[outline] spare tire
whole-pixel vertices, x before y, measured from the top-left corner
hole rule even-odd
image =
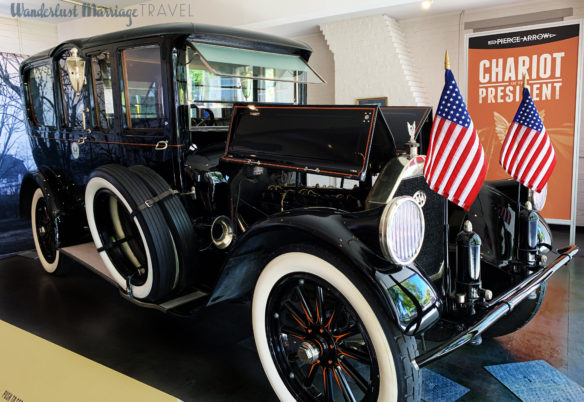
[[[171,232],[177,252],[178,261],[173,288],[183,289],[193,283],[194,275],[194,270],[197,266],[195,258],[195,236],[192,223],[188,214],[178,195],[173,193],[171,187],[163,177],[150,168],[140,165],[130,167],[131,171],[141,178],[143,182],[150,190],[152,197],[157,197],[164,196],[158,203],[170,228]]]
[[[176,254],[171,233],[160,206],[154,203],[147,208],[145,202],[152,198],[150,190],[137,175],[125,167],[113,164],[103,166],[92,172],[85,191],[85,205],[89,229],[99,253],[110,274],[118,285],[137,299],[155,301],[164,297],[170,292],[174,283],[176,264]]]

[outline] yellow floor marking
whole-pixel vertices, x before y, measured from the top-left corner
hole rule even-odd
[[[178,399],[122,374],[0,320],[0,402],[101,402],[105,401],[154,402],[177,402]]]

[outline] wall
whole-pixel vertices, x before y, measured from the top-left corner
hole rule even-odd
[[[466,93],[465,60],[465,34],[472,33],[472,30],[464,30],[464,23],[469,22],[553,10],[564,8],[573,8],[573,16],[564,18],[568,20],[584,18],[584,0],[558,0],[556,1],[536,1],[500,7],[480,9],[420,18],[405,19],[400,21],[400,25],[405,33],[411,52],[415,61],[424,61],[416,64],[420,76],[424,78],[424,86],[431,105],[435,107],[439,99],[444,80],[443,76],[444,72],[442,68],[445,48],[449,51],[453,72],[461,88],[462,94]],[[584,93],[580,93],[582,99],[581,110],[578,184],[578,194],[577,225],[584,226]]]
[[[58,43],[57,25],[31,20],[16,19],[8,16],[0,16],[0,51],[8,53],[13,53],[25,55],[31,55],[54,46]]]
[[[365,17],[322,24],[321,29],[334,56],[335,66],[335,104],[354,104],[357,98],[388,97],[391,105],[413,105],[424,102],[424,94],[419,91],[419,81],[412,76],[413,68],[407,45],[399,24],[392,18],[381,15]]]
[[[335,76],[334,57],[328,46],[322,33],[319,32],[311,35],[297,37],[293,38],[306,43],[313,48],[313,53],[309,61],[310,66],[327,82],[324,84],[309,84],[307,89],[308,95],[308,104],[335,104],[335,85],[334,87]]]
[[[28,223],[17,220],[18,214],[18,197],[20,185],[23,175],[30,169],[35,168],[25,130],[19,90],[19,77],[18,68],[24,55],[30,55],[51,47],[57,44],[57,29],[55,25],[42,22],[22,20],[0,16],[0,200],[0,255],[32,248],[32,234]]]

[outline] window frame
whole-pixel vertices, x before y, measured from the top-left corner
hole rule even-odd
[[[117,118],[116,95],[115,80],[115,51],[108,47],[107,48],[92,49],[85,53],[90,66],[89,71],[91,79],[91,86],[92,100],[91,105],[93,109],[91,117],[95,119],[95,123],[92,123],[93,128],[102,131],[111,131],[115,129]],[[105,53],[109,54],[111,81],[111,85],[113,108],[113,119],[111,123],[111,127],[103,127],[101,123],[100,108],[97,93],[97,85],[93,65],[92,58]]]
[[[170,108],[168,96],[169,91],[167,74],[168,70],[168,61],[163,56],[163,51],[165,47],[164,39],[152,40],[134,41],[122,44],[116,47],[116,59],[118,63],[117,69],[122,74],[118,77],[119,87],[119,97],[120,116],[124,116],[121,122],[121,129],[137,132],[154,132],[158,134],[165,131],[170,119]],[[125,55],[124,50],[139,48],[157,45],[159,52],[159,59],[161,71],[161,81],[163,93],[161,97],[162,103],[162,115],[159,120],[164,121],[161,127],[132,127],[129,92]],[[126,110],[124,111],[124,105]]]
[[[55,129],[59,128],[59,122],[60,118],[57,104],[60,103],[55,96],[56,93],[54,71],[55,71],[54,60],[50,57],[45,59],[36,61],[26,66],[23,70],[23,84],[25,87],[24,93],[25,99],[26,112],[29,124],[32,123],[32,127],[43,127]],[[33,99],[30,82],[31,78],[31,71],[40,67],[47,67],[50,69],[52,77],[52,94],[54,124],[52,125],[41,124],[38,119],[32,99]]]

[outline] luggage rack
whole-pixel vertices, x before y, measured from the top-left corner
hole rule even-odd
[[[138,300],[130,296],[128,292],[120,288],[101,259],[93,242],[90,242],[61,248],[61,252],[102,277],[118,288],[123,298],[141,307],[150,308],[166,313],[183,316],[190,316],[197,312],[206,305],[210,297],[209,293],[199,290],[195,290],[189,293],[184,294],[159,303],[152,303]]]

